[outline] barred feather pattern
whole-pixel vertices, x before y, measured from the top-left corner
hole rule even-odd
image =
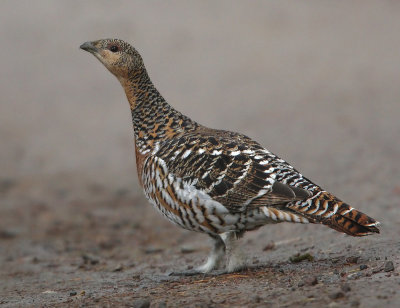
[[[352,208],[307,179],[290,165],[246,136],[232,132],[210,129],[196,124],[195,128],[155,143],[153,148],[143,166],[142,179],[146,195],[154,206],[165,216],[179,226],[190,230],[215,234],[231,231],[239,232],[255,229],[266,224],[286,221],[304,223],[322,223],[336,230],[352,235],[360,236],[379,231],[375,220]]]
[[[213,234],[231,231],[239,232],[256,229],[265,224],[285,221],[303,223],[322,223],[336,230],[355,236],[360,236],[379,231],[378,222],[344,203],[309,180],[284,160],[275,155],[247,136],[238,133],[204,127],[177,111],[167,103],[152,84],[147,74],[137,74],[133,80],[137,91],[135,103],[132,114],[137,152],[137,162],[142,158],[143,162],[137,164],[139,177],[147,197],[154,206],[166,217],[174,223],[186,229]]]
[[[124,41],[112,39],[83,43],[82,48],[92,53],[118,78],[125,90],[131,109],[135,137],[136,163],[140,182],[148,199],[163,215],[176,224],[184,228],[214,235],[230,231],[239,232],[255,229],[265,224],[285,221],[303,223],[322,223],[336,230],[355,236],[360,236],[379,231],[377,221],[351,207],[306,178],[289,164],[263,147],[257,142],[242,134],[204,127],[176,110],[167,103],[154,86],[147,73],[140,55],[135,49]]]

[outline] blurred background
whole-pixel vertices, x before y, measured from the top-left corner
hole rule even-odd
[[[163,221],[147,203],[138,185],[136,175],[131,118],[125,95],[117,80],[92,56],[78,48],[83,42],[103,38],[121,38],[131,43],[142,55],[151,78],[166,100],[177,109],[206,126],[239,131],[257,140],[273,152],[290,162],[306,176],[350,203],[385,223],[386,236],[395,235],[399,223],[400,169],[400,1],[97,1],[4,1],[0,1],[0,225],[3,238],[25,239],[9,254],[38,255],[45,259],[46,252],[34,246],[27,248],[31,238],[37,236],[39,243],[43,236],[66,234],[74,227],[78,230],[71,241],[79,244],[87,220],[95,214],[99,222],[113,218],[118,222],[122,217],[136,219],[150,208],[148,218],[154,229],[170,228],[174,234],[188,235]],[[297,227],[287,226],[271,230],[271,235],[290,233]],[[124,198],[126,204],[118,213],[112,210],[119,204],[114,198]],[[105,240],[95,237],[95,244]]]

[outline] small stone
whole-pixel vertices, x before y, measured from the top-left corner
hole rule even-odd
[[[302,261],[306,260],[311,262],[314,261],[314,257],[310,254],[308,253],[300,255],[299,253],[295,255],[290,257],[289,260],[290,262],[294,263],[298,263]]]
[[[252,302],[259,303],[261,302],[261,298],[257,295],[256,295],[252,297]]]
[[[358,256],[352,256],[347,258],[346,259],[347,263],[356,264],[358,261],[360,257]]]
[[[193,247],[189,246],[182,246],[180,250],[182,254],[187,254],[192,253],[196,251]]]
[[[146,299],[139,299],[133,302],[133,307],[136,308],[146,308],[150,307],[150,300]]]
[[[16,237],[18,235],[14,232],[9,230],[0,230],[0,238],[3,239],[12,239]]]
[[[346,277],[350,280],[355,280],[360,278],[365,274],[360,272],[356,272],[351,274],[350,274]]]
[[[263,248],[263,251],[273,250],[275,247],[275,242],[272,242],[268,244]]]
[[[333,292],[328,296],[332,299],[336,299],[343,298],[345,296],[343,292],[341,291],[336,291],[334,292]]]
[[[4,193],[9,191],[11,189],[16,185],[16,181],[13,179],[9,178],[5,178],[0,180],[0,193]]]
[[[352,290],[351,289],[351,288],[349,284],[345,283],[341,285],[341,290],[346,293]]]
[[[392,261],[387,261],[386,263],[385,261],[384,270],[385,272],[389,272],[394,271],[394,265]]]
[[[355,300],[350,303],[350,307],[359,307],[360,306],[360,302],[357,300]]]
[[[36,264],[40,262],[39,258],[35,256],[36,257],[33,257],[31,261],[32,261],[32,263]]]
[[[71,296],[76,296],[77,294],[77,292],[75,291],[73,291],[68,294]]]
[[[307,278],[304,282],[305,285],[309,286],[313,286],[317,284],[318,284],[318,280],[316,276],[311,277]]]
[[[360,265],[360,270],[364,270],[368,268],[369,267],[365,264],[361,264],[363,265]]]
[[[95,265],[99,263],[99,259],[93,256],[87,254],[83,254],[82,257],[83,263],[86,264]]]
[[[302,281],[298,283],[298,287],[303,287],[304,285],[304,281],[303,283]]]
[[[123,265],[122,264],[118,264],[113,270],[113,272],[119,272],[123,270]]]
[[[146,254],[153,254],[162,252],[163,250],[162,248],[154,247],[147,247],[147,249],[146,247],[144,251],[145,253]]]

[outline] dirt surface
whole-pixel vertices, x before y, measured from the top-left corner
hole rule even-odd
[[[400,307],[400,141],[400,17],[400,3],[396,1],[331,2],[315,1],[272,2],[216,1],[141,1],[87,1],[81,3],[61,1],[0,1],[0,30],[3,46],[0,50],[0,141],[0,307],[115,307],[244,307]],[[381,235],[353,238],[318,225],[272,224],[246,234],[242,241],[249,268],[240,273],[221,275],[204,275],[184,278],[167,276],[171,270],[189,269],[203,262],[209,250],[208,237],[179,229],[165,220],[148,204],[138,186],[135,170],[129,109],[119,83],[94,58],[77,49],[82,42],[105,37],[119,37],[132,42],[142,54],[152,79],[168,101],[178,109],[205,125],[239,131],[254,138],[298,168],[303,174],[355,207],[382,222]]]

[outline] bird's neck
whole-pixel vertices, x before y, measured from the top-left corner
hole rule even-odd
[[[160,142],[189,130],[192,130],[198,126],[198,124],[182,114],[167,103],[152,83],[146,71],[144,70],[135,74],[131,74],[129,78],[125,80],[120,80],[128,99],[131,110],[136,145],[139,151],[144,152],[150,151]]]

